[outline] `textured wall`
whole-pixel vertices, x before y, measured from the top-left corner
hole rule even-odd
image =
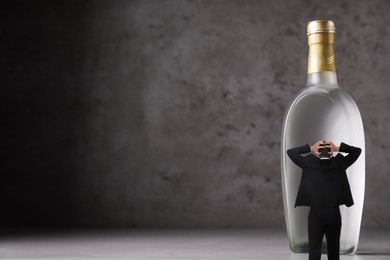
[[[386,206],[390,197],[390,138],[390,55],[390,3],[386,1],[222,1],[170,1],[18,1],[1,9],[1,28],[2,108],[8,114],[4,117],[3,138],[7,152],[0,199],[5,209],[0,217],[1,225],[95,225],[203,227],[284,226],[280,171],[280,138],[284,112],[294,95],[305,85],[307,60],[306,23],[314,19],[332,19],[337,26],[336,57],[339,84],[354,97],[362,113],[366,132],[367,169],[366,198],[363,220],[364,227],[390,227],[390,209]]]

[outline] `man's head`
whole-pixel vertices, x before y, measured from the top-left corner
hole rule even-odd
[[[319,158],[322,159],[330,159],[331,156],[330,151],[331,153],[330,144],[326,143],[325,143],[318,145],[321,147],[318,150],[319,154]]]

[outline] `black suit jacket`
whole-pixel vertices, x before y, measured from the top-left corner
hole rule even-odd
[[[349,153],[346,157],[339,153],[336,156],[329,159],[320,159],[312,153],[304,157],[300,155],[312,152],[308,144],[294,148],[289,149],[287,153],[291,160],[303,170],[301,179],[295,204],[295,206],[306,206],[331,207],[345,204],[348,208],[354,204],[346,172],[346,169],[350,166],[357,160],[361,153],[361,148],[350,146],[342,142],[339,148],[339,151]]]

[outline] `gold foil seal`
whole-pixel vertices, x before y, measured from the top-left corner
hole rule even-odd
[[[316,33],[335,33],[336,31],[334,22],[330,20],[316,20],[309,22],[307,25],[307,35],[313,34]]]
[[[332,21],[328,20],[316,20],[308,23],[307,27],[308,43],[309,47],[308,68],[308,73],[320,72],[325,71],[331,71],[336,72],[335,59],[334,54],[335,32],[335,25]]]

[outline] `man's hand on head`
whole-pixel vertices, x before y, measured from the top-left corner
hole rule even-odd
[[[339,147],[336,146],[333,142],[329,141],[327,141],[327,144],[330,145],[326,147],[328,147],[332,150],[328,153],[330,154],[334,154],[332,153],[337,152],[339,151]]]
[[[317,150],[320,148],[329,147],[328,145],[330,145],[325,141],[318,141],[310,147],[311,151],[312,152],[318,155],[321,153]]]
[[[330,148],[330,150],[329,154],[331,155],[335,152],[337,152],[339,151],[339,147],[335,145],[332,141],[325,141],[322,140],[318,141],[310,147],[311,151],[312,152],[318,155],[321,153],[318,150],[318,149],[323,148]]]

